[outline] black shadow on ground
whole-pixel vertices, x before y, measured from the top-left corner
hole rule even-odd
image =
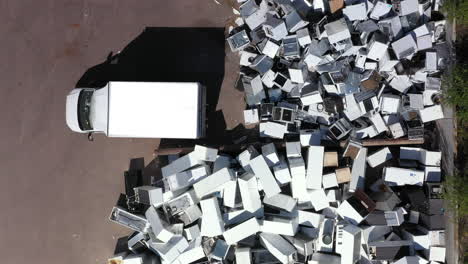
[[[114,255],[117,255],[123,253],[129,253],[128,244],[128,236],[124,236],[119,238],[118,238],[114,251]]]
[[[224,28],[170,28],[148,27],[119,53],[114,55],[110,53],[106,61],[87,70],[75,86],[94,88],[102,87],[110,81],[183,82],[199,82],[205,86],[207,91],[207,138],[214,143],[202,141],[206,144],[213,144],[223,140],[225,132],[224,117],[220,119],[220,115],[216,112],[216,108],[224,75],[225,43]],[[184,141],[184,145],[199,143],[195,141],[163,139],[160,146],[175,146]]]

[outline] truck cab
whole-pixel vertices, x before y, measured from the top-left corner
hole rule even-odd
[[[98,132],[104,133],[106,128],[107,119],[106,111],[107,113],[107,98],[102,97],[107,97],[106,93],[106,89],[99,89],[81,88],[72,90],[67,97],[66,114],[66,121],[68,126],[72,131],[80,133]]]
[[[205,91],[203,86],[198,83],[169,83],[147,82],[109,82],[104,88],[81,88],[73,89],[66,97],[66,123],[72,131],[80,133],[102,133],[110,137],[147,138],[173,138],[196,139],[205,136]]]

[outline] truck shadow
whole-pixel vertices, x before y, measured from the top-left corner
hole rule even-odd
[[[199,82],[206,87],[207,119],[208,128],[207,137],[215,141],[223,140],[223,136],[226,128],[222,113],[216,112],[216,108],[224,76],[225,43],[224,28],[175,28],[147,27],[142,33],[133,40],[120,52],[116,54],[110,54],[105,62],[89,68],[77,82],[76,87],[81,88],[85,87],[94,88],[102,87],[109,81],[167,82]],[[167,145],[171,146],[193,144],[197,141],[162,139],[161,146]]]

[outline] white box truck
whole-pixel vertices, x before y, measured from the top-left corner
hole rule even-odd
[[[66,98],[66,122],[70,130],[81,133],[103,133],[109,137],[144,138],[164,138],[197,139],[205,136],[205,89],[200,83],[137,82],[109,82],[105,87],[96,89],[92,88],[80,88],[72,90]]]

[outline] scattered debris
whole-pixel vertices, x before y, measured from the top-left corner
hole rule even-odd
[[[135,231],[128,239],[128,253],[109,259],[126,263],[154,263],[147,260],[149,252],[166,263],[184,264],[199,263],[428,263],[445,261],[444,223],[444,207],[441,197],[441,153],[423,146],[425,129],[432,126],[431,122],[445,117],[437,97],[440,93],[440,78],[444,63],[434,48],[444,41],[443,32],[444,21],[431,21],[432,2],[411,0],[393,1],[368,1],[318,0],[311,3],[307,0],[238,0],[241,21],[231,30],[227,40],[229,47],[240,55],[240,71],[239,82],[244,88],[247,108],[244,112],[245,123],[259,130],[259,146],[243,146],[238,153],[222,153],[216,149],[197,145],[192,152],[169,160],[168,164],[162,167],[162,180],[150,186],[126,186],[132,192],[121,196],[113,210],[109,219]]]
[[[166,174],[155,186],[135,186],[137,181],[126,180],[127,185],[133,185],[133,196],[122,194],[110,217],[112,221],[134,230],[134,234],[128,237],[128,253],[111,258],[145,263],[143,252],[151,251],[153,258],[161,258],[164,263],[244,263],[265,263],[263,259],[269,259],[268,263],[315,263],[324,259],[339,263],[349,263],[381,261],[407,261],[412,258],[443,262],[445,255],[444,238],[444,208],[441,197],[440,168],[441,153],[417,147],[386,147],[370,152],[358,142],[350,141],[344,150],[328,151],[329,147],[304,145],[299,141],[289,141],[284,149],[272,143],[265,143],[260,150],[250,146],[236,157],[220,153],[215,149],[196,145],[192,153],[169,159],[170,163],[160,169]],[[187,173],[183,174],[187,179],[182,186],[171,183],[175,174],[195,171],[201,167],[205,173],[192,177]],[[354,159],[351,170],[349,161],[344,156],[345,152]],[[219,169],[220,159],[224,167]],[[129,191],[132,186],[125,186]]]
[[[372,138],[400,138],[406,135],[413,139],[417,139],[408,126],[415,120],[420,120],[424,123],[443,118],[443,112],[435,98],[440,92],[441,59],[432,48],[444,40],[435,37],[435,23],[440,24],[445,21],[427,22],[412,19],[415,14],[422,15],[431,6],[427,4],[419,7],[417,2],[408,0],[390,5],[380,1],[346,5],[343,9],[343,19],[329,14],[341,8],[343,1],[330,1],[330,11],[326,8],[319,12],[310,11],[319,3],[311,4],[307,1],[261,1],[259,5],[253,0],[241,4],[241,17],[246,20],[254,13],[267,13],[266,20],[255,28],[240,26],[232,31],[228,41],[232,50],[241,53],[241,78],[245,88],[248,110],[261,109],[264,104],[273,104],[289,111],[287,120],[274,115],[266,116],[260,112],[260,134],[265,137],[280,138],[297,134],[302,130],[312,128],[321,129],[324,138],[332,141],[352,137],[359,139]],[[313,20],[303,15],[312,12],[316,15]],[[287,123],[287,127],[276,126],[270,123]],[[252,123],[252,116],[246,116],[246,123]]]

